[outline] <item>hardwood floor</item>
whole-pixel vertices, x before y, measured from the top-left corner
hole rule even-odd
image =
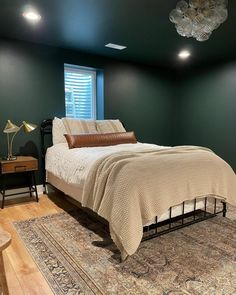
[[[7,200],[5,209],[0,209],[0,226],[11,234],[12,238],[11,245],[3,251],[3,259],[4,269],[0,268],[0,276],[3,277],[7,285],[3,287],[8,290],[3,292],[0,287],[0,295],[8,295],[6,294],[15,295],[48,295],[53,293],[25,247],[15,230],[12,224],[13,221],[18,221],[56,213],[69,210],[75,206],[69,203],[62,194],[52,193],[49,198],[47,195],[39,195],[39,203],[35,202],[32,198],[17,198],[13,200]]]
[[[67,200],[63,194],[58,192],[56,193],[50,193],[49,196],[45,195],[39,195],[39,203],[35,202],[35,200],[31,198],[17,198],[13,200],[7,200],[5,209],[0,209],[0,226],[11,234],[12,238],[12,242],[10,246],[3,251],[3,258],[4,272],[0,262],[0,281],[6,282],[5,283],[4,289],[9,291],[3,292],[0,286],[0,295],[52,295],[53,293],[25,247],[22,241],[19,237],[12,223],[14,221],[26,220],[28,219],[70,210],[76,206]],[[230,206],[227,215],[229,219],[236,220],[236,207]]]

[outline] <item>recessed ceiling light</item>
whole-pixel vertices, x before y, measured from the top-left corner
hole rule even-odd
[[[122,50],[128,47],[120,45],[117,44],[109,43],[104,46],[107,47],[115,49]]]
[[[28,10],[24,12],[23,15],[26,19],[32,22],[37,22],[41,19],[41,15],[34,10]]]
[[[189,58],[191,54],[190,53],[188,50],[182,50],[178,55],[179,58],[184,59],[185,59]]]

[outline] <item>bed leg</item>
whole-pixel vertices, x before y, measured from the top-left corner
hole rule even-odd
[[[222,202],[223,204],[223,217],[226,217],[227,207],[226,206],[226,202]]]
[[[48,192],[47,184],[45,183],[43,183],[43,194],[47,194]]]

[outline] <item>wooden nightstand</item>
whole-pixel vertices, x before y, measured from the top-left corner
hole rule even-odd
[[[37,203],[38,201],[38,196],[36,182],[35,177],[35,173],[38,169],[38,161],[36,158],[29,156],[18,156],[16,160],[10,161],[4,160],[0,160],[0,171],[2,179],[2,188],[0,192],[2,195],[2,204],[1,208],[3,209],[4,207],[5,197],[16,195],[29,193],[32,198],[32,194],[34,191],[36,198]],[[18,173],[24,173],[28,179],[28,190],[23,192],[16,193],[6,194],[7,184],[7,176],[10,174],[15,174]]]

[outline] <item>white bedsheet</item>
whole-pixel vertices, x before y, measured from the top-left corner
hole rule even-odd
[[[111,146],[99,147],[93,147],[79,148],[69,149],[67,143],[59,143],[47,149],[46,158],[46,170],[52,173],[69,184],[73,184],[78,186],[82,188],[90,169],[95,162],[101,158],[113,153],[123,151],[137,151],[135,152],[143,151],[156,150],[168,148],[167,146],[161,146],[153,144],[142,143],[130,144],[123,144]]]

